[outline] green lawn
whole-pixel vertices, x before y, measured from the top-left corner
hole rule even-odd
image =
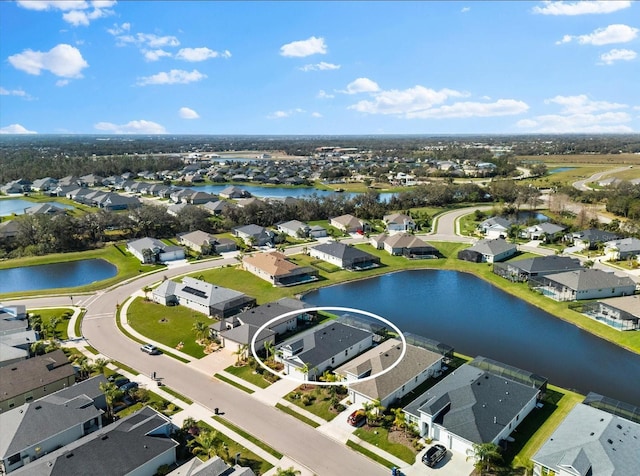
[[[13,297],[32,296],[46,294],[73,294],[93,291],[106,288],[124,280],[131,278],[145,272],[164,269],[164,266],[153,265],[141,265],[140,261],[127,252],[125,244],[109,245],[100,249],[78,252],[52,254],[43,256],[26,257],[0,261],[0,269],[48,264],[89,259],[104,259],[117,267],[117,273],[114,277],[82,286],[70,288],[58,288],[42,290],[24,291],[0,294],[1,299],[9,299]]]
[[[44,325],[54,318],[58,318],[59,321],[55,328],[56,337],[61,340],[68,340],[68,324],[72,314],[73,314],[73,310],[69,308],[51,308],[49,309],[33,309],[29,310],[30,314],[36,314],[40,316]]]
[[[182,410],[181,408],[163,398],[159,395],[151,391],[148,391],[148,399],[143,402],[138,402],[118,412],[118,416],[121,418],[141,409],[145,406],[150,406],[159,412],[167,416],[170,416]]]
[[[365,426],[356,430],[354,434],[363,440],[399,458],[409,464],[415,463],[417,451],[405,445],[389,441],[389,431],[383,427],[369,427]]]
[[[195,322],[203,322],[208,325],[213,324],[213,320],[198,312],[182,306],[169,307],[149,301],[145,301],[143,297],[138,297],[129,305],[127,316],[129,324],[137,331],[153,340],[175,349],[181,341],[183,345],[181,351],[196,358],[200,358],[205,355],[202,347],[195,342],[196,337],[192,329]]]
[[[229,373],[243,379],[250,383],[263,389],[269,386],[270,382],[266,381],[261,374],[254,371],[249,365],[239,366],[232,365],[223,370]]]
[[[307,411],[314,414],[327,421],[330,421],[340,414],[330,409],[332,408],[331,399],[327,388],[322,386],[317,386],[304,391],[299,387],[296,391],[292,392],[285,396],[286,400]],[[305,405],[305,401],[309,402],[311,404]],[[303,398],[306,396],[310,397],[309,399]]]

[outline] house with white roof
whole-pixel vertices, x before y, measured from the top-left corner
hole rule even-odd
[[[402,233],[411,232],[416,229],[416,224],[414,220],[409,216],[405,214],[397,213],[386,215],[383,218],[383,222],[385,223],[388,233],[392,235],[398,233]]]
[[[159,263],[183,259],[185,258],[184,250],[181,246],[169,245],[155,238],[147,237],[127,242],[127,249],[143,263]]]
[[[475,245],[463,250],[458,253],[458,259],[479,263],[481,262],[492,263],[505,260],[517,253],[517,246],[501,238],[496,239],[487,239],[478,241]]]
[[[608,272],[598,269],[582,269],[540,276],[529,280],[529,287],[556,301],[568,301],[608,298],[635,294],[637,284],[630,278],[626,276],[619,276],[612,272]]]

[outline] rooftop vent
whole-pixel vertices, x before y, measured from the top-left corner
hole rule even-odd
[[[110,437],[107,435],[105,435],[101,437],[101,441],[102,439],[103,441],[108,439]]]
[[[64,457],[69,458],[70,458],[74,456],[74,455],[73,453],[69,453]]]

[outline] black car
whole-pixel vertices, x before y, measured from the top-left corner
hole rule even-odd
[[[427,451],[422,458],[422,462],[429,467],[433,467],[440,461],[444,458],[447,452],[446,448],[443,445],[437,444],[427,450]]]

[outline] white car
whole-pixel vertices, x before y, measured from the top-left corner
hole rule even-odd
[[[150,344],[146,344],[141,347],[141,351],[145,352],[151,355],[155,355],[160,353],[158,348],[154,345]]]

